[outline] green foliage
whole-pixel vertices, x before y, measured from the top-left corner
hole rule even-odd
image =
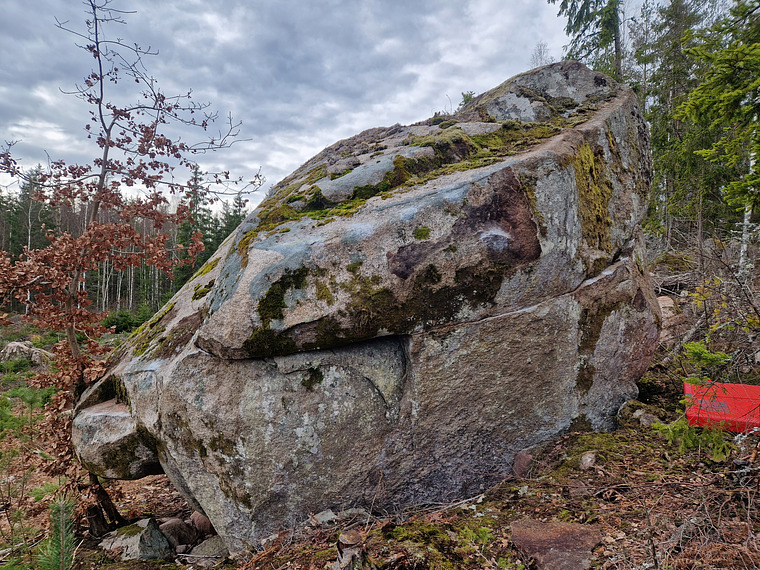
[[[26,386],[22,386],[8,390],[5,395],[9,398],[15,398],[21,401],[31,410],[42,409],[45,405],[49,403],[56,390],[55,387],[50,386],[42,389],[31,388]]]
[[[37,562],[40,570],[67,570],[73,567],[76,548],[74,533],[74,508],[75,504],[73,500],[62,498],[50,504],[50,535],[38,555]]]
[[[12,432],[19,433],[21,429],[26,425],[26,421],[21,417],[14,413],[12,402],[4,395],[0,397],[0,440],[5,436],[7,432]]]
[[[474,99],[475,95],[475,91],[467,91],[461,93],[462,99],[457,108],[457,112],[461,110]]]
[[[139,306],[137,311],[133,312],[123,309],[109,313],[102,322],[103,326],[110,327],[114,327],[114,333],[130,332],[137,328],[153,316],[153,310],[148,306],[144,304]]]
[[[109,313],[102,322],[103,325],[107,327],[113,327],[115,333],[129,332],[136,328],[134,322],[132,313],[126,309],[122,309],[117,311]]]
[[[684,348],[688,359],[691,363],[699,368],[703,372],[708,374],[727,364],[731,361],[731,356],[723,352],[713,352],[708,349],[703,342],[684,343]]]
[[[707,449],[714,461],[724,461],[730,454],[734,447],[726,438],[725,432],[718,429],[698,428],[690,425],[684,416],[668,424],[657,423],[652,426],[655,430],[665,436],[670,444],[678,443],[680,454],[695,448]],[[684,343],[685,358],[683,363],[685,368],[694,370],[683,380],[692,384],[700,385],[718,377],[722,369],[732,360],[728,354],[721,352],[714,352],[708,349],[703,342]],[[690,401],[686,398],[681,404],[689,405]]]
[[[16,360],[2,361],[0,363],[0,374],[17,373],[25,371],[31,368],[31,362],[26,358],[14,359]]]
[[[622,0],[560,0],[559,16],[567,16],[567,24],[564,30],[571,39],[568,55],[570,59],[582,59],[593,58],[599,60],[599,55],[609,48],[613,50],[612,57],[613,63],[610,69],[604,70],[618,80],[622,80],[622,63],[621,24],[620,14],[622,9]],[[556,4],[558,0],[547,0],[551,4]]]
[[[413,232],[413,237],[418,240],[424,240],[429,238],[431,231],[429,227],[425,226],[418,226]]]
[[[458,538],[462,541],[473,544],[479,548],[482,548],[495,538],[492,531],[489,527],[480,527],[475,529],[465,526],[459,531]]]
[[[59,489],[59,484],[49,481],[44,483],[42,487],[40,487],[33,489],[28,494],[33,498],[35,502],[39,502],[47,496],[53,494]]]
[[[678,110],[690,96],[706,72],[706,63],[695,56],[693,50],[700,44],[699,36],[694,32],[706,28],[707,10],[698,4],[684,0],[674,0],[652,12],[644,14],[652,20],[645,36],[637,46],[637,63],[652,69],[644,87],[647,106],[646,116],[650,126],[654,166],[654,176],[647,227],[664,236],[669,245],[681,235],[680,231],[693,232],[693,220],[701,219],[704,233],[723,232],[727,222],[736,220],[734,212],[728,207],[720,190],[736,173],[726,166],[709,162],[695,151],[708,147],[721,136],[721,129],[712,125],[705,115],[683,116]],[[694,242],[688,234],[684,236],[684,245]],[[695,236],[697,240],[703,240],[703,236]]]
[[[517,564],[512,562],[508,558],[500,557],[497,561],[497,568],[507,570],[526,570],[526,567],[522,564]]]
[[[751,156],[760,154],[760,73],[760,0],[738,0],[727,17],[722,19],[709,29],[686,35],[697,40],[697,44],[686,52],[705,65],[700,83],[680,106],[678,116],[693,120],[708,119],[711,128],[719,130],[720,136],[696,152],[702,156],[730,168],[738,168],[742,172],[726,186],[727,197],[738,206],[760,204],[760,165],[757,161],[751,166]]]
[[[192,198],[191,218],[181,225],[178,232],[177,241],[184,245],[190,244],[192,237],[196,232],[201,234],[204,250],[197,255],[193,263],[175,268],[174,273],[174,291],[179,290],[194,274],[198,268],[202,268],[215,252],[221,244],[247,216],[246,201],[238,194],[231,203],[223,202],[221,212],[215,214],[211,209],[211,200],[205,197],[199,181],[200,174],[197,168],[188,184]]]
[[[679,452],[683,454],[692,449],[706,449],[714,461],[725,461],[735,447],[726,439],[726,433],[718,429],[699,428],[689,425],[686,417],[682,417],[668,424],[657,423],[652,426],[654,430],[665,436],[671,445],[677,443]]]
[[[26,386],[21,386],[12,389],[0,396],[0,439],[10,432],[19,437],[23,437],[23,428],[34,423],[37,419],[34,412],[43,408],[50,400],[55,391],[53,387],[42,389],[30,388]],[[14,409],[18,400],[26,405],[27,414],[18,414]]]

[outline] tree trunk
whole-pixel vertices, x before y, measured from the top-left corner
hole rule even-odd
[[[615,76],[615,80],[623,82],[623,70],[622,63],[623,59],[620,26],[619,21],[616,27],[614,37],[614,54],[615,62],[614,60],[616,78]]]
[[[700,279],[704,277],[704,251],[703,220],[703,195],[701,190],[698,195],[697,216],[697,234],[698,256],[698,272]]]
[[[750,268],[748,257],[748,248],[751,235],[751,227],[752,205],[748,202],[745,206],[742,227],[742,232],[740,252],[739,263],[739,277],[743,280],[748,276]]]

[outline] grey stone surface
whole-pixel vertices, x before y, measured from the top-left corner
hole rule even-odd
[[[176,549],[177,545],[192,545],[197,541],[200,535],[197,528],[178,518],[172,518],[159,525],[160,530],[168,540],[172,548]]]
[[[367,508],[389,509],[472,496],[511,474],[515,454],[572,427],[610,429],[621,404],[637,395],[636,380],[645,369],[657,345],[659,310],[645,274],[640,232],[651,174],[646,128],[632,91],[574,62],[564,62],[526,73],[477,98],[453,118],[438,117],[415,125],[372,129],[327,148],[279,184],[167,306],[120,347],[103,379],[82,396],[73,422],[113,431],[110,415],[98,415],[96,407],[119,393],[126,400],[134,423],[117,428],[155,451],[162,468],[194,507],[205,514],[232,553],[258,544],[261,539],[328,509]],[[92,455],[81,437],[76,449],[94,472],[105,472],[125,462],[116,455]]]
[[[138,479],[145,476],[162,472],[153,441],[150,436],[140,429],[136,417],[131,414],[127,406],[112,399],[89,407],[78,414],[72,428],[72,440],[78,451],[79,459],[86,468],[92,466],[103,477],[115,479]]]
[[[223,540],[218,537],[213,537],[206,540],[197,546],[192,550],[192,554],[199,556],[219,557],[222,558],[228,556],[229,552],[226,547]]]
[[[54,357],[52,353],[43,349],[35,348],[31,342],[23,341],[10,341],[0,351],[0,362],[21,359],[27,359],[34,365],[48,367],[52,362]]]
[[[117,553],[122,560],[170,560],[174,553],[166,537],[162,534],[156,521],[152,518],[141,520],[136,523],[116,530],[108,534],[100,543],[100,548]]]

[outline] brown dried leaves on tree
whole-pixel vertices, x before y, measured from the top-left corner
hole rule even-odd
[[[195,102],[189,93],[167,97],[147,71],[143,59],[158,52],[104,36],[104,27],[122,25],[126,13],[111,7],[111,0],[87,0],[86,30],[80,32],[59,21],[58,28],[76,35],[78,44],[92,57],[93,69],[70,94],[90,104],[90,116],[85,128],[87,142],[93,143],[94,157],[89,164],[70,164],[62,160],[51,163],[47,170],[33,179],[38,190],[34,198],[56,208],[82,209],[85,217],[79,234],[48,232],[49,246],[35,250],[26,249],[18,259],[12,259],[4,252],[0,252],[0,307],[13,299],[28,306],[28,317],[41,326],[66,333],[66,341],[56,347],[56,372],[38,376],[37,385],[55,385],[59,390],[48,409],[48,431],[54,433],[59,472],[65,472],[72,463],[72,451],[69,444],[70,416],[64,413],[72,408],[76,395],[98,378],[104,367],[101,357],[108,351],[96,342],[106,330],[100,323],[104,315],[93,311],[86,286],[86,277],[107,261],[116,272],[147,264],[169,274],[174,267],[191,262],[203,248],[200,234],[194,235],[189,245],[170,248],[167,229],[178,226],[190,216],[189,199],[203,193],[209,198],[210,188],[242,183],[242,179],[233,180],[227,172],[203,174],[202,184],[198,184],[199,169],[192,159],[198,154],[230,146],[237,136],[239,127],[229,118],[222,132],[208,136],[217,115],[208,112],[208,105]],[[24,182],[31,180],[12,154],[14,143],[7,141],[0,151],[0,171]],[[204,140],[194,144],[185,143],[180,135],[199,128]],[[182,171],[193,175],[192,190],[178,180]],[[108,101],[112,97],[122,101],[132,97],[135,103],[120,106]],[[177,196],[180,204],[170,210],[167,194]],[[261,185],[262,179],[258,173],[246,185]]]

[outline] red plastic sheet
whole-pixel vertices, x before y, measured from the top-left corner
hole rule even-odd
[[[707,382],[700,386],[684,383],[684,389],[688,402],[686,412],[687,421],[694,426],[716,428],[732,432],[743,433],[751,431],[755,427],[760,427],[760,386],[741,384],[733,384],[713,382]]]

